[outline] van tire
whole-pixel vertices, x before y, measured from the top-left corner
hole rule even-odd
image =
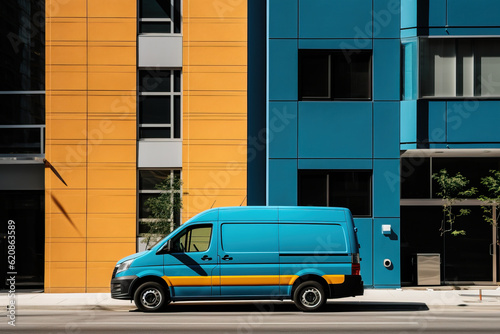
[[[156,282],[146,282],[139,286],[139,288],[135,291],[134,296],[134,301],[137,307],[140,311],[147,312],[155,312],[160,310],[166,306],[170,301],[164,288],[162,285]]]
[[[298,309],[305,312],[309,312],[316,311],[323,307],[326,301],[326,297],[323,286],[319,283],[315,281],[307,281],[300,284],[295,290],[293,296],[293,300],[295,304]]]

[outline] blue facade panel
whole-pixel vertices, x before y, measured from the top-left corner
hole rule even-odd
[[[373,46],[372,39],[365,38],[355,39],[299,39],[299,49],[331,49],[333,50],[338,49],[345,50],[347,56],[351,51],[348,50],[371,49]]]
[[[268,159],[268,205],[297,206],[297,159]]]
[[[400,114],[401,112],[400,121],[400,139],[401,143],[415,143],[417,139],[417,114],[416,101],[400,101]]]
[[[477,143],[500,142],[500,131],[498,131],[498,125],[500,121],[500,101],[457,101],[453,102],[447,102],[447,140],[450,142],[462,142]]]
[[[433,1],[429,1],[429,26],[432,27],[444,27],[446,24],[446,15],[447,1],[449,0],[431,0]]]
[[[391,100],[400,101],[400,49],[401,47],[399,39],[384,39],[380,40],[374,39],[373,58],[373,73],[374,77],[373,82],[373,86],[374,100]]]
[[[429,104],[428,118],[429,122],[428,135],[429,133],[429,142],[434,143],[446,142],[446,102],[438,101],[430,101]]]
[[[373,0],[373,38],[399,38],[400,32],[400,0]]]
[[[373,167],[373,159],[299,159],[298,164],[298,169],[307,169],[340,170],[371,170]]]
[[[473,27],[500,26],[500,2],[493,0],[448,0],[448,25],[452,26],[467,27]]]
[[[373,176],[373,213],[374,217],[400,217],[400,177],[399,179],[400,171],[399,159],[374,159]]]
[[[269,68],[268,79],[268,88],[269,100],[297,100],[298,88],[298,63],[297,40],[293,39],[273,39],[269,41],[269,55],[268,64]]]
[[[372,103],[366,102],[299,102],[299,113],[298,142],[299,158],[372,158]]]
[[[297,38],[298,30],[298,0],[268,0],[268,5],[269,17],[273,19],[269,21],[269,38]]]
[[[372,32],[373,28],[372,21],[372,1],[360,0],[351,0],[347,1],[341,0],[299,0],[299,38],[372,38]]]
[[[373,285],[373,251],[372,253],[373,245],[373,219],[369,218],[354,218],[355,225],[358,229],[357,236],[360,247],[359,249],[360,253],[361,263],[360,261],[361,269],[361,275],[365,286],[369,287]]]
[[[269,102],[269,118],[267,127],[268,131],[268,142],[269,158],[297,158],[297,102]]]
[[[418,27],[417,26],[417,0],[401,0],[401,29],[414,28]]]
[[[374,102],[374,158],[394,158],[398,159],[400,155],[400,151],[399,142],[400,106],[399,102]]]
[[[373,226],[373,272],[374,284],[378,287],[396,288],[400,286],[400,219],[398,218],[375,218]],[[390,225],[392,233],[389,235],[382,234],[382,225]],[[391,261],[392,265],[386,268],[384,265],[385,258]]]

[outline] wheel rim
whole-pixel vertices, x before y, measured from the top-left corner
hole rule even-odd
[[[301,295],[301,303],[306,307],[311,308],[315,307],[320,304],[322,299],[321,294],[321,293],[317,288],[313,287],[309,287],[309,288],[303,290],[302,294]]]
[[[144,307],[152,309],[157,307],[161,304],[162,300],[162,295],[160,291],[159,290],[154,288],[151,288],[144,291],[141,296],[141,300]]]

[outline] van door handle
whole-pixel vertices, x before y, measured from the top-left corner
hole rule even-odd
[[[208,255],[204,255],[201,259],[204,261],[208,261],[212,260],[212,258],[207,256]]]
[[[225,261],[232,260],[234,259],[228,255],[226,255],[221,259],[223,260],[227,260]]]

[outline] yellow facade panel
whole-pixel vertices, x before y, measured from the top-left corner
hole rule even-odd
[[[190,154],[196,156],[198,161],[207,162],[234,162],[241,161],[244,157],[246,160],[246,156],[242,156],[241,151],[238,150],[239,146],[237,145],[190,145]]]
[[[83,214],[57,214],[53,213],[51,214],[47,214],[46,217],[45,233],[46,238],[60,238],[64,237],[77,238],[81,238],[86,236],[86,216]]]
[[[222,24],[224,20],[230,18],[238,18],[246,20],[247,12],[247,0],[218,0],[214,1],[198,0],[189,0],[185,1],[184,10],[184,18],[218,18]]]
[[[89,238],[103,238],[111,236],[118,238],[122,238],[135,236],[136,232],[136,217],[135,212],[130,214],[125,214],[121,213],[117,214],[89,214],[87,220],[87,232]]]
[[[135,213],[136,209],[136,193],[135,189],[129,190],[100,190],[88,189],[88,211],[97,214],[128,214]]]
[[[69,141],[57,141],[46,139],[46,157],[54,166],[79,164],[86,162],[87,152],[87,141],[81,139]],[[49,138],[50,133],[47,133],[47,138]]]
[[[50,123],[49,122],[45,131],[50,132],[51,139],[55,140],[72,138],[73,139],[80,139],[85,140],[87,135],[87,119],[52,119]]]
[[[189,19],[184,23],[190,27],[184,34],[184,42],[201,41],[211,42],[214,41],[220,42],[237,41],[243,41],[246,39],[247,29],[247,24],[246,20],[228,19],[222,21],[219,19]]]
[[[96,17],[131,18],[135,18],[137,14],[137,0],[108,0],[104,1],[100,0],[88,0],[88,13],[89,17]]]
[[[94,163],[102,162],[123,163],[135,163],[136,159],[136,144],[135,140],[127,140],[115,141],[115,143],[111,144],[107,141],[96,139],[89,145],[88,150],[88,161]]]
[[[88,111],[91,116],[96,115],[103,115],[108,117],[110,116],[127,119],[131,116],[136,117],[136,96],[128,93],[130,92],[124,92],[120,95],[89,95],[88,99],[89,107]]]
[[[108,41],[112,42],[119,41],[136,41],[137,37],[137,23],[136,19],[130,18],[108,18],[104,19],[100,18],[89,18],[88,31],[88,35],[89,41]]]
[[[54,190],[46,191],[46,213],[66,214],[77,213],[86,213],[86,194],[85,190],[76,190],[58,189]]]
[[[69,261],[71,262],[54,262],[46,261],[45,266],[45,285],[44,292],[55,293],[64,292],[68,293],[85,292],[86,270],[85,262]]]
[[[125,72],[124,70],[117,69],[116,67],[112,68],[107,68],[105,71],[100,68],[96,66],[90,67],[88,82],[88,90],[131,90],[135,89],[136,85],[136,76],[135,72],[129,71]]]
[[[136,168],[123,168],[102,166],[97,166],[88,169],[88,187],[92,189],[136,189]]]
[[[46,245],[45,260],[49,262],[82,262],[86,261],[86,248],[87,246],[85,242],[78,242],[74,241],[72,242],[48,242]]]
[[[87,7],[87,0],[46,0],[46,17],[57,17],[61,18],[78,17],[86,17]]]
[[[105,289],[107,290],[101,292],[109,292],[109,287],[113,271],[116,263],[115,261],[105,262],[96,262],[88,261],[87,278],[87,291],[90,292],[89,289],[94,289],[98,288]]]
[[[89,65],[136,65],[136,48],[134,45],[128,46],[123,46],[108,45],[104,46],[89,46],[88,51]]]
[[[186,79],[185,75],[183,87],[187,90],[230,91],[246,91],[247,84],[246,81],[246,73],[191,73]]]
[[[88,130],[90,138],[102,138],[102,140],[106,140],[110,139],[114,140],[125,139],[131,139],[131,134],[136,133],[136,124],[135,120],[109,120],[109,118],[103,118],[105,119],[91,120],[88,121]]]
[[[218,95],[211,96],[203,95],[192,95],[184,99],[184,117],[194,114],[202,116],[207,113],[226,114],[242,114],[246,119],[246,102],[247,104],[246,94],[234,95],[225,95],[223,91]]]
[[[86,90],[87,86],[87,70],[85,66],[65,66],[61,65],[55,66],[54,65],[47,69],[46,74],[50,79],[46,79],[46,90]]]
[[[189,62],[191,66],[205,66],[209,65],[213,66],[222,65],[226,66],[230,65],[235,66],[241,65],[241,59],[246,56],[247,48],[242,47],[223,46],[225,47],[203,47],[201,52],[192,52],[189,54],[184,54],[185,59],[189,57]],[[194,50],[197,48],[194,47],[190,50]]]
[[[64,41],[81,42],[85,42],[87,38],[87,27],[85,19],[63,19],[55,18],[53,19],[47,19],[46,32],[46,39],[48,42],[53,41]],[[46,50],[49,52],[51,50]]]
[[[85,165],[79,164],[51,163],[53,167],[57,172],[64,182],[66,182],[66,185],[62,182],[56,174],[49,168],[45,168],[45,173],[46,185],[50,186],[51,189],[59,189],[66,190],[71,189],[76,190],[81,189],[85,189],[87,185],[87,171]]]
[[[88,244],[87,257],[89,262],[112,262],[116,263],[116,261],[135,252],[136,248],[136,243],[134,239],[133,242],[127,243],[116,242],[96,243],[89,242]],[[108,276],[108,281],[110,278]]]
[[[58,95],[51,92],[47,92],[46,97],[46,113],[50,115],[51,114],[64,113],[86,113],[87,107],[87,95],[79,95],[75,93],[71,95]]]
[[[51,47],[51,52],[46,54],[46,60],[48,63],[62,65],[82,65],[86,64],[87,60],[87,49],[85,45],[81,45],[61,46],[57,45]]]
[[[189,136],[191,140],[196,139],[233,139],[246,140],[247,123],[245,119],[237,120],[233,120],[215,119],[211,120],[203,119],[190,119],[190,127],[191,135]]]

